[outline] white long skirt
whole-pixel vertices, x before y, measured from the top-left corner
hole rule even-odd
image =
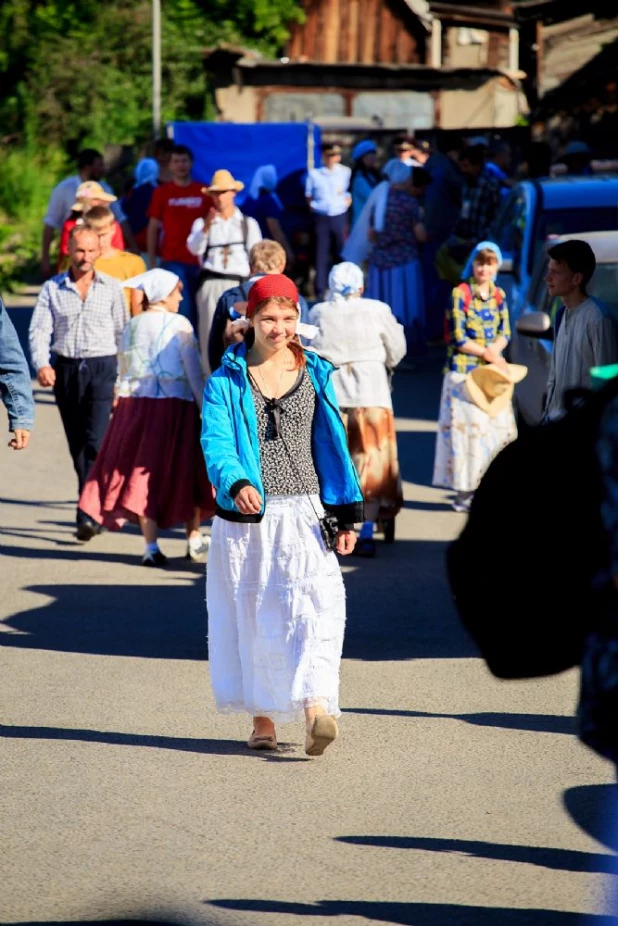
[[[318,497],[302,496],[267,496],[265,514],[260,523],[239,523],[214,517],[207,569],[207,603],[209,622],[209,653],[211,680],[218,712],[246,712],[253,716],[270,716],[276,723],[302,719],[304,707],[319,705],[330,715],[339,716],[339,674],[345,623],[345,589],[336,555],[325,548],[311,501],[321,517],[324,512]]]
[[[517,437],[517,430],[511,402],[502,412],[492,418],[471,401],[465,387],[466,375],[449,371],[444,378],[441,399],[433,477],[433,485],[461,492],[475,492],[488,466],[501,449]]]

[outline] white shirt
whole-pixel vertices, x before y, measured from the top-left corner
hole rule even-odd
[[[249,253],[254,244],[262,240],[261,232],[257,221],[250,217],[245,217],[237,207],[231,217],[226,220],[219,216],[214,219],[207,233],[203,233],[205,222],[202,217],[195,220],[187,240],[187,248],[193,254],[203,258],[203,269],[218,273],[245,278],[250,276]]]
[[[191,324],[185,317],[155,308],[151,308],[132,318],[125,328],[121,340],[118,362],[118,396],[124,397],[177,398],[187,401],[195,401],[201,409],[204,384],[204,375],[201,364],[198,344]]]
[[[332,168],[322,167],[310,170],[306,180],[305,195],[310,201],[310,208],[314,213],[333,217],[346,213],[349,207],[350,199],[348,192],[351,178],[351,169],[337,162]]]
[[[84,182],[78,174],[69,177],[59,183],[52,191],[44,220],[44,224],[60,231],[65,220],[69,218],[73,204],[76,202],[76,195],[78,187]],[[113,213],[116,220],[121,223],[127,220],[118,200],[108,204]],[[105,182],[101,180],[100,184],[107,193],[113,194],[111,187]]]
[[[312,341],[311,347],[338,367],[332,379],[336,395],[341,408],[362,407],[380,407],[392,410],[392,401],[387,369],[393,369],[404,357],[407,349],[404,328],[398,323],[389,306],[377,300],[362,298],[353,298],[321,303],[313,307],[309,315],[310,323],[318,327],[320,332]]]

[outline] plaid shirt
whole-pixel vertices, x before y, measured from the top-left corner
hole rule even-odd
[[[446,316],[447,340],[447,363],[444,372],[455,372],[466,374],[485,362],[479,357],[463,353],[458,349],[468,340],[473,341],[479,345],[485,347],[493,343],[500,335],[510,341],[511,332],[505,293],[491,282],[488,300],[483,300],[479,294],[475,281],[471,278],[469,285],[472,291],[472,297],[466,308],[466,288],[464,284],[454,288],[452,294],[452,305]],[[501,295],[501,305],[495,295],[498,291]]]
[[[474,185],[467,179],[462,192],[462,207],[455,231],[457,236],[477,242],[489,237],[490,227],[496,215],[500,202],[500,182],[485,169],[483,169]]]
[[[123,292],[117,281],[106,275],[95,271],[94,278],[86,297],[83,301],[68,271],[53,277],[43,285],[32,318],[29,331],[30,354],[33,366],[37,370],[50,364],[50,349],[62,357],[81,359],[116,355],[121,335],[128,320],[128,314]]]

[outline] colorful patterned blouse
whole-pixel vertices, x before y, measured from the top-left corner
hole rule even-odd
[[[461,284],[452,290],[452,305],[446,315],[447,362],[444,372],[456,372],[465,374],[485,363],[481,358],[461,352],[459,348],[468,340],[473,341],[484,347],[492,343],[501,335],[510,341],[511,333],[505,292],[491,282],[488,299],[484,300],[479,294],[476,282],[472,278],[468,284]]]
[[[418,201],[415,197],[403,190],[390,188],[389,192],[384,221],[384,230],[378,234],[370,258],[370,263],[381,271],[404,265],[418,259],[418,249],[414,229],[415,225],[420,221],[420,213]]]

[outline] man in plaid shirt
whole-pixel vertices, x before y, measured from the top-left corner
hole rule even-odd
[[[128,314],[122,289],[115,279],[95,271],[94,264],[100,253],[98,234],[91,229],[78,225],[72,230],[69,245],[70,269],[54,277],[43,285],[32,318],[29,331],[30,354],[39,384],[44,387],[53,387],[77,477],[80,494],[103,439],[112,409],[117,368],[117,346],[128,319]],[[100,528],[78,508],[77,513],[77,538],[84,541],[90,540]],[[53,367],[50,358],[51,350],[58,356]]]
[[[490,237],[490,229],[496,215],[500,202],[500,183],[486,168],[483,148],[475,146],[464,148],[459,157],[460,170],[464,176],[464,186],[462,192],[462,205],[460,215],[455,230],[455,234],[466,241],[471,249],[480,241]]]

